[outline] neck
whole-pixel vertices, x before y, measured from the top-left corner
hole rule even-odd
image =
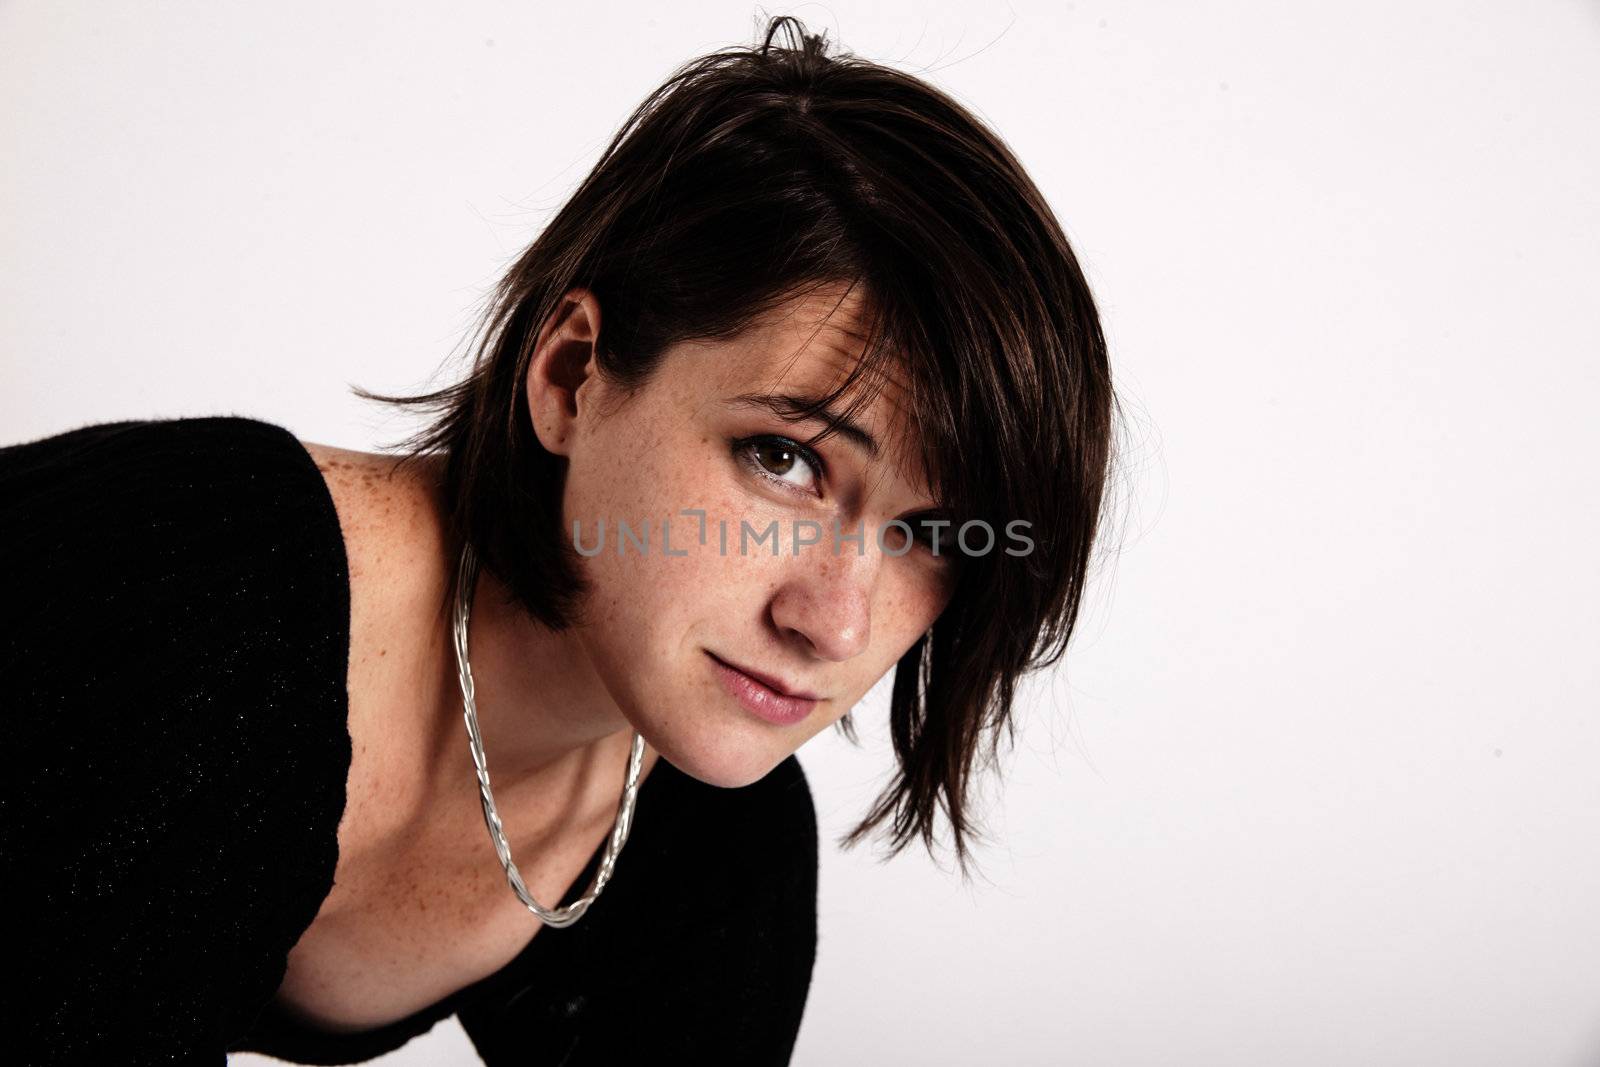
[[[574,629],[557,633],[535,620],[511,600],[510,590],[495,576],[480,567],[468,628],[468,647],[478,719],[487,753],[493,747],[495,764],[511,777],[542,774],[621,732],[631,741],[631,728],[607,690]],[[463,705],[452,644],[449,675],[454,684],[450,718],[459,735]]]
[[[596,774],[608,781],[621,775],[616,763],[625,760],[633,732],[594,667],[575,628],[558,633],[538,622],[512,601],[508,586],[481,565],[470,604],[467,644],[477,718],[496,803],[503,814],[515,810],[518,795],[546,795],[553,784],[561,795],[577,797]],[[435,610],[421,613],[431,632],[419,635],[431,676],[439,680],[437,695],[421,704],[426,720],[421,726],[431,803],[468,792],[476,796],[476,778],[463,720],[464,704],[452,630],[453,612],[440,620]],[[426,588],[413,602],[420,603],[427,594],[437,606],[447,578],[459,566],[459,558],[446,558],[445,539],[437,536]],[[429,528],[443,530],[441,503],[436,492],[428,492]]]

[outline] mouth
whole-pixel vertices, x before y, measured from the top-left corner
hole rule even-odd
[[[769,676],[728,663],[707,650],[713,669],[730,695],[748,711],[766,721],[779,725],[790,725],[802,721],[814,710],[820,698],[808,693],[791,691]]]

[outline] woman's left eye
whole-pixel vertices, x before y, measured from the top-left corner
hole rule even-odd
[[[776,435],[762,435],[740,439],[734,443],[736,452],[745,464],[762,477],[791,489],[820,495],[818,491],[823,471],[823,465],[815,453],[791,440]]]

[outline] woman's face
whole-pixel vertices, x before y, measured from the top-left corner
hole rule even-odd
[[[834,286],[796,300],[732,340],[684,343],[669,350],[646,386],[630,397],[586,368],[566,403],[554,404],[529,380],[530,403],[541,440],[569,459],[562,525],[577,546],[593,593],[575,634],[625,717],[652,747],[693,778],[726,788],[750,784],[850,710],[931,625],[947,603],[954,574],[948,549],[935,556],[931,542],[945,535],[915,523],[934,509],[913,449],[900,380],[889,381],[853,422],[870,440],[842,431],[806,450],[803,443],[826,424],[781,420],[760,397],[818,396],[842,380],[861,356],[856,296],[835,307],[843,288]],[[603,311],[591,295],[576,289],[579,300],[555,331],[592,342]],[[814,704],[779,699],[729,666],[762,675],[788,692],[815,696]],[[909,520],[916,541],[884,523]],[[619,523],[635,536],[619,537]]]

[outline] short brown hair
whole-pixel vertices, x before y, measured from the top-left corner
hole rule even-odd
[[[889,718],[899,769],[864,820],[840,842],[849,847],[892,818],[891,857],[917,836],[933,851],[936,812],[943,809],[963,874],[976,827],[968,805],[970,777],[984,737],[993,763],[1021,675],[1059,661],[1076,622],[1111,461],[1115,399],[1099,317],[1084,275],[1052,210],[1003,141],[948,95],[910,75],[846,54],[829,56],[826,40],[784,15],[770,20],[761,45],[717,50],[682,66],[635,110],[571,197],[493,289],[469,375],[439,392],[396,397],[355,390],[366,399],[433,409],[433,421],[402,444],[409,455],[442,453],[449,531],[457,550],[465,539],[530,615],[557,630],[570,626],[587,590],[559,520],[565,460],[541,448],[523,401],[524,377],[540,332],[569,288],[586,287],[598,297],[605,323],[594,354],[600,371],[628,390],[646,383],[666,349],[685,340],[730,337],[787,300],[833,282],[863,288],[872,310],[864,359],[823,405],[864,381],[851,410],[870,401],[880,364],[893,357],[903,365],[930,489],[958,523],[981,518],[995,529],[1025,519],[1033,551],[963,557],[946,611],[898,662]],[[857,743],[848,714],[838,726]]]

